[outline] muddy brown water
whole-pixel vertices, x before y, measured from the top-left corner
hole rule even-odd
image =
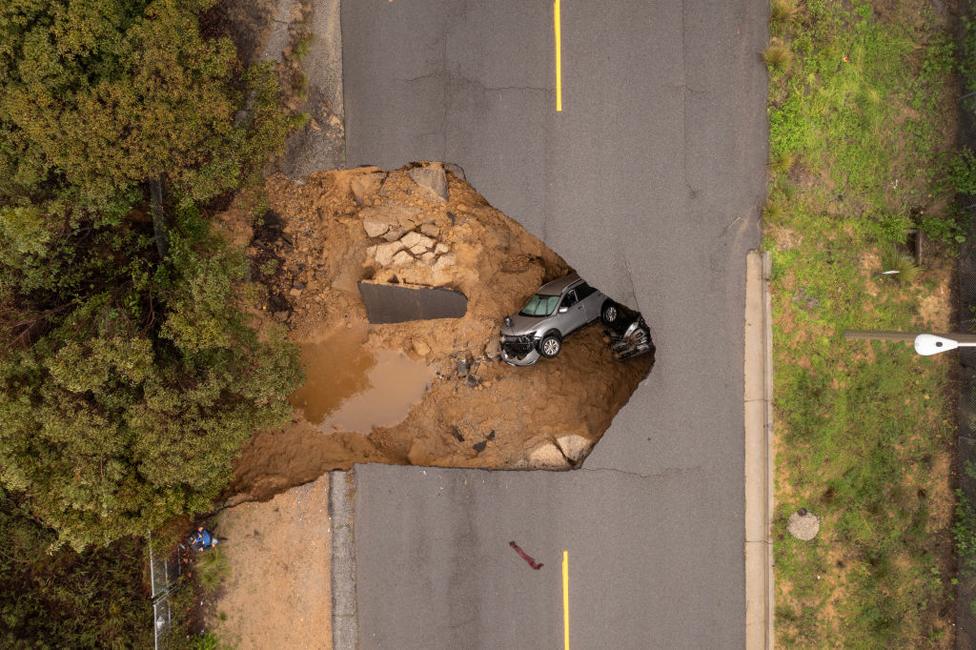
[[[421,361],[413,360],[400,351],[381,349],[373,351],[366,348],[366,328],[350,328],[339,330],[317,341],[301,345],[301,357],[307,381],[291,398],[291,403],[302,411],[306,419],[324,432],[342,431],[369,434],[374,427],[395,425],[405,419],[413,405],[419,402],[430,386],[435,371]]]

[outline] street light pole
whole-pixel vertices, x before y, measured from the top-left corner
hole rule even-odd
[[[846,340],[878,340],[908,342],[913,342],[915,351],[921,356],[930,356],[962,347],[976,347],[976,334],[959,333],[939,334],[890,331],[849,330],[844,333]]]

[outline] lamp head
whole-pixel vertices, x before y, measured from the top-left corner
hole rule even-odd
[[[919,355],[926,356],[930,356],[955,349],[959,346],[958,342],[952,339],[947,338],[931,334],[919,334],[914,341],[914,346],[915,350]]]

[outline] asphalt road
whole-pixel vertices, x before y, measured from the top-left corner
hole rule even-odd
[[[580,471],[565,473],[502,473],[371,466],[358,468],[356,543],[361,648],[555,648],[563,644],[560,554],[569,549],[572,647],[577,648],[736,648],[744,645],[743,480],[743,327],[745,252],[758,244],[758,215],[764,191],[766,77],[759,55],[765,44],[767,3],[763,0],[717,2],[562,2],[563,112],[555,113],[552,3],[543,1],[359,0],[342,4],[347,163],[393,167],[422,158],[456,162],[489,201],[546,241],[598,288],[643,310],[657,343],[657,364]],[[546,565],[534,572],[507,547],[512,539]]]

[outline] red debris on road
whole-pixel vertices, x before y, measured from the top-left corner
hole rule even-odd
[[[532,569],[537,570],[541,569],[544,565],[541,563],[536,561],[530,556],[514,541],[510,541],[509,544],[521,558],[527,562]]]

